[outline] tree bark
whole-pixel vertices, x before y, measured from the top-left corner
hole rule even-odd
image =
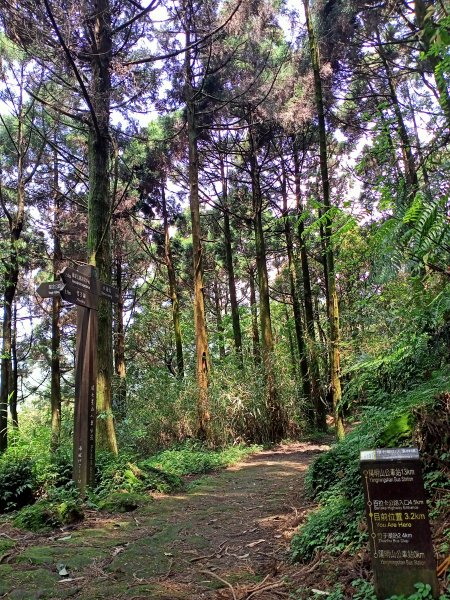
[[[262,358],[266,388],[267,406],[269,417],[269,429],[272,442],[279,441],[284,433],[284,421],[281,407],[279,401],[275,375],[274,354],[274,348],[270,308],[269,288],[265,242],[262,217],[263,211],[259,168],[252,110],[249,108],[247,120],[249,127],[249,164],[252,192],[253,218],[255,240],[256,262],[258,276]]]
[[[261,357],[260,342],[258,322],[258,315],[256,298],[255,279],[255,271],[254,267],[250,267],[249,270],[250,302],[250,306],[252,319],[252,340],[253,356],[255,365],[258,366],[261,364]]]
[[[61,332],[60,322],[61,304],[61,299],[59,295],[53,298],[52,303],[52,327],[51,350],[51,441],[50,447],[52,452],[55,452],[59,446],[61,429],[61,375],[60,354]],[[60,241],[60,199],[58,162],[57,151],[55,148],[53,158],[53,209],[54,213],[53,224],[53,256],[52,260],[53,268],[53,278],[56,280],[61,267],[62,253]]]
[[[18,367],[17,344],[17,303],[15,298],[14,301],[12,315],[12,326],[11,349],[11,375],[9,401],[9,406],[12,426],[17,429],[19,426],[17,406],[18,404]]]
[[[189,29],[190,23],[189,17],[186,32],[185,72],[185,88],[187,115],[189,161],[188,169],[189,175],[189,192],[192,234],[193,254],[194,306],[195,343],[196,347],[196,374],[198,391],[197,406],[198,421],[197,432],[199,438],[209,440],[211,436],[211,429],[208,392],[210,363],[206,322],[203,275],[203,250],[201,236],[199,190],[198,185],[199,161],[197,139],[198,139],[196,106],[194,86],[194,79],[191,62],[192,58],[190,49],[191,37]]]
[[[292,231],[288,216],[286,176],[283,164],[282,185],[284,228],[288,261],[290,290],[294,318],[294,322],[302,383],[303,395],[306,401],[307,409],[307,420],[310,426],[315,426],[315,408],[313,402],[307,351],[302,320],[302,313],[298,293],[298,287],[296,267],[294,261]]]
[[[0,452],[7,450],[8,440],[7,426],[8,422],[8,406],[11,393],[15,393],[10,388],[12,377],[12,317],[13,305],[19,277],[19,260],[17,244],[21,236],[24,224],[25,206],[25,164],[26,144],[24,132],[22,88],[19,95],[18,114],[17,152],[17,179],[16,210],[14,215],[7,211],[5,205],[4,207],[9,227],[9,252],[8,261],[5,267],[4,277],[5,285],[3,299],[3,323],[2,330],[3,338],[1,364],[0,399]]]
[[[297,230],[300,253],[305,314],[307,346],[309,353],[310,381],[311,381],[311,398],[314,409],[314,423],[316,428],[320,431],[326,431],[326,406],[321,396],[320,385],[320,373],[317,353],[312,291],[308,256],[304,236],[304,222],[302,218],[301,190],[300,171],[299,148],[296,140],[294,140],[294,168],[295,188],[296,206],[298,218],[298,225]]]
[[[172,317],[176,349],[177,363],[177,375],[181,380],[184,376],[184,367],[183,348],[180,318],[179,299],[177,289],[176,275],[173,260],[170,239],[169,223],[165,193],[165,185],[162,181],[161,190],[163,221],[165,240],[164,248],[165,250],[165,261],[168,275],[169,287],[169,291],[172,308]]]
[[[111,25],[111,14],[108,0],[96,0],[93,4],[93,9],[89,19],[91,31],[91,59],[92,81],[91,96],[95,117],[95,123],[92,116],[89,125],[88,156],[89,178],[88,213],[88,245],[89,263],[97,268],[99,280],[111,284],[112,258],[110,222],[112,210],[112,202],[109,183],[110,153],[110,141],[109,128],[111,85],[110,75],[112,56]],[[112,386],[113,364],[112,333],[112,307],[109,301],[101,299],[99,304],[98,329],[97,422],[97,445],[99,449],[108,450],[116,455],[118,451],[112,411]]]
[[[225,257],[228,279],[228,284],[230,300],[234,343],[240,366],[243,367],[242,340],[242,336],[240,322],[239,308],[237,300],[236,286],[233,261],[231,240],[232,240],[230,223],[230,219],[228,201],[228,191],[227,180],[225,176],[224,160],[221,154],[220,162],[222,185],[222,189],[224,224],[224,235]]]
[[[118,380],[117,395],[115,406],[115,411],[120,418],[125,418],[127,413],[127,387],[126,372],[125,349],[124,312],[123,287],[122,255],[118,252],[115,259],[115,265],[116,283],[118,290],[118,302],[116,306],[116,329],[114,355],[114,366],[116,375]]]
[[[217,274],[215,274],[214,281],[214,299],[215,307],[218,336],[219,354],[221,360],[225,359],[225,349],[224,330],[220,297],[219,287],[217,278]]]
[[[327,267],[327,274],[329,298],[329,317],[330,339],[331,348],[330,353],[332,403],[337,438],[342,439],[345,435],[342,412],[340,406],[342,396],[340,376],[339,319],[339,310],[336,283],[334,256],[331,239],[332,231],[332,221],[328,214],[331,207],[330,196],[330,186],[328,168],[327,137],[320,66],[319,49],[311,18],[309,6],[309,0],[304,0],[304,5],[314,79],[315,100],[318,120],[320,166],[324,211],[328,218],[325,225],[325,260]]]

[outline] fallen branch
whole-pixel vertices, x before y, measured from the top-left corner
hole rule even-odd
[[[216,579],[226,585],[231,591],[233,596],[233,600],[238,600],[234,589],[232,585],[226,580],[217,575],[211,571],[207,570],[201,570],[200,572]]]
[[[207,555],[203,555],[199,557],[196,557],[190,560],[191,563],[197,562],[204,559],[209,559],[214,557],[218,555],[222,552],[223,548],[227,542],[227,540],[225,541],[219,545],[218,549],[216,550],[211,554]]]
[[[261,586],[253,591],[248,595],[244,596],[244,600],[249,600],[253,597],[260,593],[277,588],[284,586],[286,584],[283,582],[276,582],[278,583],[274,583],[266,585]]]
[[[167,580],[170,576],[171,574],[171,570],[173,565],[174,559],[170,559],[169,568],[167,572],[163,577],[159,579],[159,581],[163,581]]]

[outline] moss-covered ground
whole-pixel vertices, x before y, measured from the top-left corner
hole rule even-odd
[[[204,477],[190,485],[188,492],[169,496],[157,495],[153,501],[129,514],[90,513],[82,524],[71,526],[43,535],[23,533],[8,527],[0,530],[0,597],[22,600],[75,598],[81,600],[106,599],[110,600],[151,598],[157,600],[227,599],[255,596],[259,599],[278,598],[280,573],[288,562],[290,538],[310,507],[303,496],[303,479],[306,468],[313,457],[326,447],[312,444],[295,444],[256,454],[245,461],[211,476]]]

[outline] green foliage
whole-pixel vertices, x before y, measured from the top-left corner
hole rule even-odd
[[[72,524],[84,520],[84,513],[80,503],[75,500],[66,500],[57,506],[57,511],[62,523],[67,524]]]
[[[125,454],[116,457],[108,453],[104,453],[99,455],[97,463],[97,486],[94,493],[100,497],[108,495],[113,492],[141,493],[147,491],[156,491],[168,493],[176,490],[182,488],[182,480],[171,473],[167,473],[152,466],[146,464],[146,461],[138,461],[137,457]]]
[[[298,534],[292,539],[292,556],[294,560],[303,561],[310,561],[318,551],[324,550],[333,555],[338,555],[351,546],[357,547],[367,538],[358,529],[360,519],[359,506],[355,508],[349,500],[342,495],[327,496],[326,504],[311,514],[307,521]]]
[[[377,600],[373,584],[363,579],[359,578],[351,582],[351,593],[345,593],[342,584],[336,584],[332,590],[326,592],[326,598],[334,600],[344,600],[351,597],[354,600]],[[385,600],[419,600],[423,598],[431,598],[431,587],[427,584],[419,583],[415,584],[416,592],[408,596],[403,595],[399,596],[395,595],[388,598]],[[321,594],[311,591],[311,593],[296,595],[295,597],[303,600],[305,598],[317,600],[324,597],[323,593]],[[442,594],[438,600],[449,600],[450,596],[447,594]]]
[[[36,486],[36,479],[32,460],[27,458],[22,458],[12,462],[6,454],[0,460],[0,513],[12,511],[34,502]]]
[[[14,517],[13,522],[16,527],[35,532],[45,532],[62,525],[62,521],[54,504],[50,503],[45,500],[39,500],[34,505],[24,508]]]
[[[412,594],[407,596],[403,595],[397,595],[391,596],[388,600],[420,600],[423,598],[433,598],[432,590],[430,585],[419,582],[415,584],[416,591]],[[448,594],[444,594],[439,597],[439,600],[449,600],[450,596]]]
[[[363,519],[363,492],[359,467],[359,454],[360,450],[378,447],[395,447],[411,444],[413,432],[418,425],[420,410],[430,410],[440,402],[439,392],[449,388],[449,381],[447,371],[435,373],[427,382],[415,386],[412,390],[386,398],[384,402],[364,409],[361,415],[361,423],[352,430],[343,441],[338,443],[329,451],[319,456],[309,468],[306,479],[307,492],[320,503],[318,509],[312,513],[292,541],[293,559],[306,561],[311,559],[318,550],[325,550],[331,554],[339,554],[346,547],[358,548],[368,538],[360,526]],[[438,476],[434,469],[428,477],[431,484]],[[426,451],[432,453],[433,449],[428,445]],[[421,432],[425,426],[420,425]]]
[[[254,452],[259,448],[256,446],[249,447],[243,446],[236,446],[215,451],[207,448],[195,441],[193,442],[188,442],[176,449],[163,451],[148,459],[139,463],[143,467],[152,467],[176,476],[180,476],[194,474],[201,474],[216,470],[237,462],[252,452]]]

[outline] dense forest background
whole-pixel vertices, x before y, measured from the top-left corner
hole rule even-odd
[[[211,450],[239,444],[267,444],[332,430],[340,441],[355,419],[376,419],[359,441],[389,445],[410,442],[419,411],[441,405],[437,423],[447,420],[450,325],[449,262],[450,6],[441,1],[304,0],[296,4],[266,0],[154,0],[145,6],[133,0],[59,1],[5,0],[0,11],[0,192],[2,337],[0,399],[0,473],[14,484],[22,467],[25,482],[34,468],[31,495],[54,484],[70,465],[74,390],[75,310],[59,298],[43,300],[34,291],[41,282],[55,280],[64,267],[88,263],[97,267],[100,279],[119,288],[119,305],[101,302],[99,312],[97,431],[100,469],[150,456],[159,450],[195,440]],[[0,491],[1,509],[17,508],[17,498]],[[448,432],[438,436],[441,463],[448,454]],[[389,424],[382,441],[370,435]]]

